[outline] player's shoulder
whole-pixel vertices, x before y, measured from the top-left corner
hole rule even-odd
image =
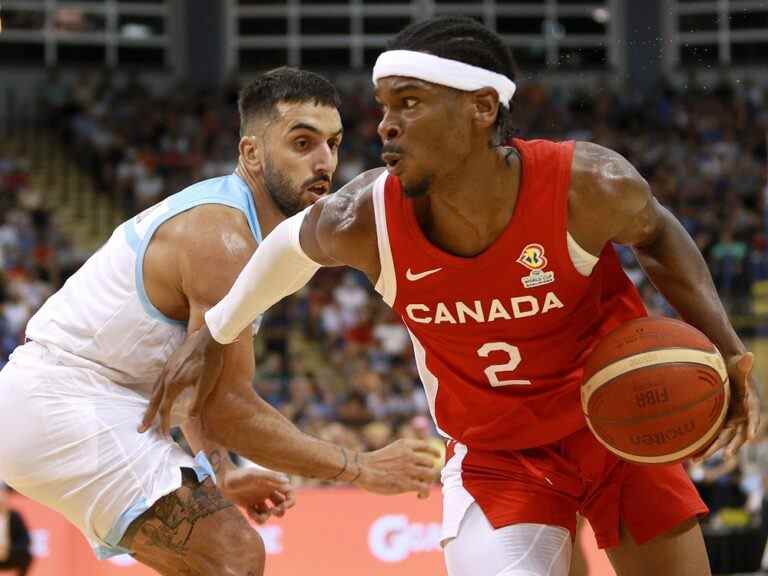
[[[386,172],[385,168],[381,167],[368,170],[355,177],[336,192],[320,201],[323,212],[333,216],[340,221],[347,220],[353,218],[371,204],[375,182]]]
[[[218,260],[229,263],[242,264],[249,259],[257,245],[249,226],[246,215],[237,208],[222,204],[209,203],[192,207],[170,220],[158,230],[159,239],[172,243],[179,257],[194,262],[214,262]]]
[[[354,178],[335,193],[319,201],[316,208],[320,213],[318,221],[319,227],[335,234],[353,234],[365,232],[374,221],[373,202],[373,192],[376,181],[385,174],[386,169],[382,167],[366,171]]]
[[[237,209],[226,205],[205,203],[196,206],[192,206],[162,223],[154,233],[144,256],[144,281],[169,294],[181,293],[190,301],[214,303],[224,295],[257,247],[244,215]]]
[[[571,184],[568,193],[568,230],[581,246],[597,254],[608,240],[621,241],[618,236],[638,222],[649,206],[653,206],[652,194],[649,185],[630,162],[616,151],[590,142],[575,142],[571,174]]]
[[[591,142],[577,141],[574,146],[571,174],[571,195],[590,205],[597,206],[602,205],[608,207],[618,203],[629,209],[627,202],[631,203],[633,198],[643,202],[650,190],[648,184],[633,165],[621,154],[609,148]]]
[[[645,182],[635,167],[621,154],[609,148],[588,141],[575,141],[574,146],[572,168],[572,182],[608,192],[615,189],[621,189],[628,184]]]
[[[223,204],[201,204],[181,214],[174,232],[173,244],[175,256],[181,279],[182,289],[186,296],[201,302],[214,303],[224,296],[257,248],[257,242],[250,230],[246,216],[238,209]]]
[[[365,172],[356,177],[335,193],[318,201],[305,219],[302,232],[330,262],[351,266],[366,273],[371,278],[377,277],[379,267],[375,217],[373,205],[374,188],[379,178],[386,178],[385,169],[381,168]]]

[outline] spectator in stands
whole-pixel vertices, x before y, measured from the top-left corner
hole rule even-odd
[[[690,474],[702,498],[710,509],[710,523],[721,524],[721,511],[743,510],[746,518],[747,495],[742,486],[742,470],[739,456],[725,458],[722,450],[704,462],[691,468]]]
[[[337,416],[339,421],[347,426],[356,427],[364,426],[373,420],[373,416],[368,407],[367,396],[364,390],[353,384],[343,397],[336,410]]]
[[[395,363],[400,361],[411,353],[410,338],[404,325],[391,308],[384,306],[380,306],[377,311],[377,316],[375,326],[373,329],[373,337],[378,351],[380,351],[386,363],[387,370]]]
[[[136,207],[137,211],[141,211],[155,204],[162,199],[164,188],[164,180],[153,163],[145,163],[139,171],[138,169],[134,185],[134,195],[136,202]]]
[[[362,432],[362,436],[367,450],[376,450],[382,448],[391,442],[393,438],[393,432],[391,426],[385,422],[372,422],[363,428]]]
[[[289,384],[289,401],[282,406],[281,410],[285,416],[298,425],[305,428],[312,422],[325,422],[333,419],[333,402],[323,395],[312,374],[294,375]]]
[[[721,232],[720,239],[712,249],[710,256],[710,263],[715,283],[725,302],[733,295],[736,278],[742,274],[747,253],[747,247],[744,242],[736,240],[730,227],[726,226]]]
[[[21,515],[9,507],[9,493],[7,487],[0,482],[0,571],[11,570],[18,576],[25,576],[28,572],[33,560],[30,549],[31,541],[29,532]]]
[[[752,240],[752,249],[749,257],[750,277],[753,283],[768,280],[768,235],[761,233],[755,235]]]
[[[281,355],[275,352],[270,352],[257,364],[257,372],[254,384],[254,387],[259,396],[268,402],[273,405],[281,405],[285,400],[286,379],[283,359]]]
[[[757,437],[740,451],[740,463],[742,471],[742,487],[748,498],[746,507],[749,513],[758,518],[761,514],[761,509],[766,498],[764,483],[768,480],[768,428],[767,415],[762,415],[761,424]],[[768,532],[768,524],[766,528]]]
[[[56,231],[49,213],[43,206],[44,193],[32,186],[32,177],[28,160],[19,151],[0,146],[0,366],[4,364],[14,347],[20,343],[24,326],[30,316],[41,304],[51,292],[50,280],[58,278],[61,239]]]

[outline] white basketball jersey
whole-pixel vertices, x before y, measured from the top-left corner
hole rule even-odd
[[[166,360],[182,341],[186,333],[186,323],[167,318],[148,300],[143,281],[143,258],[153,234],[162,223],[182,212],[203,204],[223,204],[240,210],[245,214],[256,242],[261,242],[261,234],[250,189],[239,176],[234,174],[198,183],[166,199],[119,226],[105,245],[88,260],[41,308],[29,321],[26,331],[27,338],[46,346],[55,354],[59,362],[91,368],[103,374],[115,382],[148,396]]]

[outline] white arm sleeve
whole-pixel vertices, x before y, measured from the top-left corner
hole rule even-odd
[[[321,266],[306,255],[300,246],[299,235],[307,209],[287,219],[276,227],[258,247],[226,296],[205,314],[205,321],[214,339],[223,344],[232,343],[243,330],[272,305],[306,285]]]

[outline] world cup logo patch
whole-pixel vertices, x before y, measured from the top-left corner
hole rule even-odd
[[[530,270],[540,270],[546,267],[547,263],[547,260],[544,254],[544,248],[539,244],[529,244],[526,245],[517,261],[518,262]]]
[[[555,276],[553,271],[544,271],[548,263],[543,246],[537,243],[533,243],[525,246],[516,262],[520,264],[531,271],[529,275],[523,277],[521,281],[525,288],[532,288],[553,282]]]

